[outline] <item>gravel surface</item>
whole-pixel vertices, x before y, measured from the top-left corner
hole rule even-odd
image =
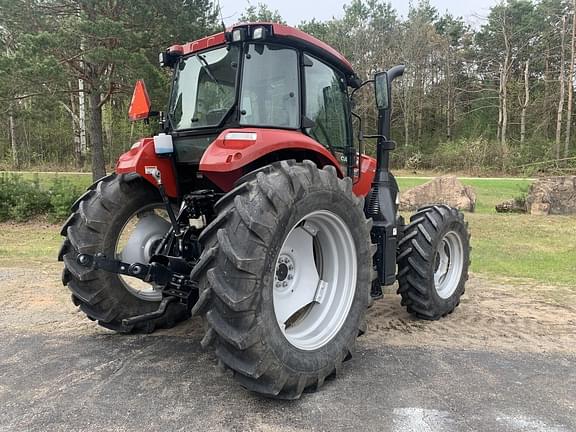
[[[459,309],[445,319],[432,323],[413,320],[400,306],[398,297],[389,292],[369,312],[369,331],[360,340],[356,356],[344,366],[342,374],[319,391],[292,402],[266,400],[245,391],[217,367],[212,353],[201,351],[202,323],[195,319],[174,328],[149,335],[127,336],[113,334],[89,321],[70,303],[68,290],[59,283],[59,265],[45,264],[34,270],[0,267],[0,431],[220,431],[372,430],[377,431],[576,431],[576,290],[566,287],[547,287],[527,280],[494,280],[473,276]]]

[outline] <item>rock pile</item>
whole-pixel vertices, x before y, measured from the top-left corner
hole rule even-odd
[[[576,176],[562,176],[536,180],[530,187],[526,201],[526,206],[529,213],[535,215],[576,215]]]
[[[474,212],[476,201],[476,195],[473,189],[469,186],[465,186],[460,182],[456,176],[440,176],[422,185],[401,192],[400,197],[400,210],[405,211],[413,211],[426,205],[435,204],[443,204],[460,209],[460,210]]]

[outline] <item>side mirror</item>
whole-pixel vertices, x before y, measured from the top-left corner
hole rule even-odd
[[[375,75],[374,80],[376,103],[378,110],[385,110],[389,108],[390,104],[389,85],[388,76],[387,72],[380,72]]]
[[[131,121],[144,120],[150,117],[151,111],[151,105],[149,96],[145,85],[143,80],[138,80],[136,83],[132,98],[129,109],[129,120]]]

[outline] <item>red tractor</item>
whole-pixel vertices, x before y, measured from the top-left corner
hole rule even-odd
[[[296,29],[279,24],[250,23],[183,45],[174,45],[160,55],[160,64],[173,70],[172,88],[167,113],[152,113],[144,85],[138,82],[129,112],[132,120],[159,115],[162,133],[136,142],[118,161],[114,173],[97,181],[72,207],[73,212],[61,231],[65,239],[58,258],[64,261],[63,282],[72,292],[72,301],[91,319],[108,328],[122,333],[143,332],[170,327],[194,314],[204,316],[207,329],[201,345],[213,347],[218,358],[245,388],[276,398],[298,398],[306,390],[319,388],[353,353],[356,338],[366,330],[365,313],[373,298],[381,297],[381,286],[398,283],[403,305],[415,316],[432,321],[454,311],[464,290],[469,264],[469,234],[461,212],[442,205],[421,208],[406,226],[398,211],[398,186],[389,169],[389,152],[396,146],[390,139],[391,83],[405,71],[401,65],[362,83],[347,60],[330,46]],[[362,121],[354,138],[351,103],[354,91],[373,82],[378,113],[377,159],[364,155]]]

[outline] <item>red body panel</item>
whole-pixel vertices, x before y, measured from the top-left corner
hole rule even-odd
[[[375,174],[376,170],[376,160],[373,158],[366,155],[361,155],[360,167],[361,169],[360,177],[354,179],[353,192],[358,196],[366,196],[370,191]]]
[[[231,190],[235,182],[244,174],[246,165],[272,153],[283,150],[306,151],[314,153],[322,166],[334,165],[340,177],[344,175],[337,160],[326,148],[309,137],[299,132],[273,129],[256,129],[229,129],[222,132],[203,154],[199,169],[205,176],[225,192]],[[167,195],[173,198],[179,197],[178,183],[171,158],[156,155],[153,138],[144,138],[136,143],[129,151],[121,155],[116,165],[115,172],[119,174],[136,173],[151,183],[156,186],[156,181],[151,175],[146,173],[146,167],[155,167],[160,170],[164,187]],[[353,192],[359,196],[364,196],[369,192],[375,173],[376,161],[368,156],[362,154],[361,173],[360,178],[354,178]]]
[[[119,174],[133,173],[137,173],[152,184],[157,186],[155,179],[150,175],[146,173],[146,167],[156,167],[161,173],[162,182],[167,195],[171,197],[178,197],[178,186],[173,164],[172,159],[168,157],[161,157],[156,154],[154,148],[154,142],[153,138],[145,138],[137,142],[127,153],[122,154],[116,164],[115,172]]]
[[[199,168],[202,173],[224,191],[228,191],[232,189],[234,182],[244,174],[243,167],[255,161],[272,153],[285,150],[314,152],[322,165],[334,165],[340,177],[344,175],[336,158],[322,145],[300,132],[272,129],[247,128],[249,129],[229,129],[222,132],[203,154]],[[360,179],[355,179],[353,190],[356,195],[364,196],[369,192],[375,172],[376,160],[363,154],[362,159]]]
[[[215,47],[220,45],[224,45],[226,41],[224,32],[221,32],[211,36],[205,37],[196,41],[191,42],[181,45],[172,45],[169,49],[168,47],[168,52],[180,55],[186,55],[204,50],[208,48]]]
[[[247,128],[249,129],[225,129],[206,150],[200,162],[200,172],[225,191],[230,190],[233,184],[243,173],[242,168],[254,161],[275,152],[285,150],[296,150],[311,151],[317,154],[323,166],[329,164],[336,166],[339,176],[343,176],[338,163],[334,156],[323,146],[301,132],[274,129]],[[221,173],[226,173],[225,177]]]

